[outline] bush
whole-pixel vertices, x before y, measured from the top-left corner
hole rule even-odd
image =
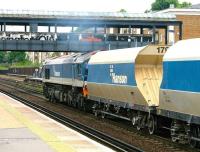
[[[38,67],[42,65],[38,63],[32,63],[31,61],[25,60],[27,61],[13,63],[12,64],[10,67],[10,68],[14,68],[14,67],[18,68],[29,67]]]

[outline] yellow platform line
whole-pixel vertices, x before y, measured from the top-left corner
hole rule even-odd
[[[53,149],[57,152],[76,152],[71,146],[66,144],[59,140],[56,136],[51,133],[47,131],[43,128],[37,124],[36,124],[32,122],[21,113],[13,107],[8,104],[8,103],[1,101],[0,102],[0,106],[2,107],[11,114],[19,121],[32,131],[34,133],[40,137],[46,143]]]

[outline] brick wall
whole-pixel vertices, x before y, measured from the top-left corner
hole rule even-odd
[[[200,15],[175,15],[177,16],[177,20],[179,20],[183,22],[183,39],[196,38],[200,38]],[[178,38],[178,30],[179,29],[175,28],[176,34],[174,35],[176,35],[175,39],[177,42]]]

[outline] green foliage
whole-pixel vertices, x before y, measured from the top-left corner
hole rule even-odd
[[[8,70],[9,67],[7,65],[1,64],[0,65],[0,70]]]
[[[23,62],[28,60],[26,57],[26,53],[24,52],[13,52],[7,51],[9,52],[3,51],[1,51],[0,54],[0,63],[12,63],[19,62]]]
[[[153,4],[152,2],[151,9],[152,11],[156,11],[166,9],[170,7],[170,4],[173,4],[175,8],[183,8],[191,6],[191,3],[185,2],[181,3],[180,4],[178,0],[156,0]]]
[[[12,67],[38,67],[41,65],[38,63],[33,63],[30,61],[28,59],[25,52],[15,52],[7,51],[9,52],[3,51],[1,52],[0,53],[0,70],[4,70],[9,68]]]
[[[124,9],[120,9],[118,12],[124,13],[128,12]]]
[[[161,10],[169,8],[170,4],[174,4],[175,7],[177,7],[179,3],[178,4],[178,0],[157,0],[153,3],[152,4],[151,6],[153,11]]]
[[[7,58],[9,63],[22,62],[26,61],[26,53],[24,52],[9,52],[8,54],[8,58]]]
[[[0,51],[0,63],[5,63],[6,61],[6,52],[4,51]]]
[[[184,3],[180,3],[178,7],[181,8],[189,8],[192,4],[189,2],[182,2]]]
[[[33,63],[30,61],[27,60],[25,61],[13,63],[14,64],[10,65],[10,68],[17,67],[17,68],[30,67],[38,67],[42,65],[38,63]]]

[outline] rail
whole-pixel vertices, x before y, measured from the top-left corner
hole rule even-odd
[[[15,99],[32,108],[38,111],[55,120],[81,133],[100,142],[105,145],[117,151],[124,152],[142,152],[142,150],[134,146],[119,140],[92,128],[89,127],[64,116],[50,110],[44,107],[33,103],[21,97],[19,97],[8,92],[3,90],[0,90],[0,92],[1,92]]]

